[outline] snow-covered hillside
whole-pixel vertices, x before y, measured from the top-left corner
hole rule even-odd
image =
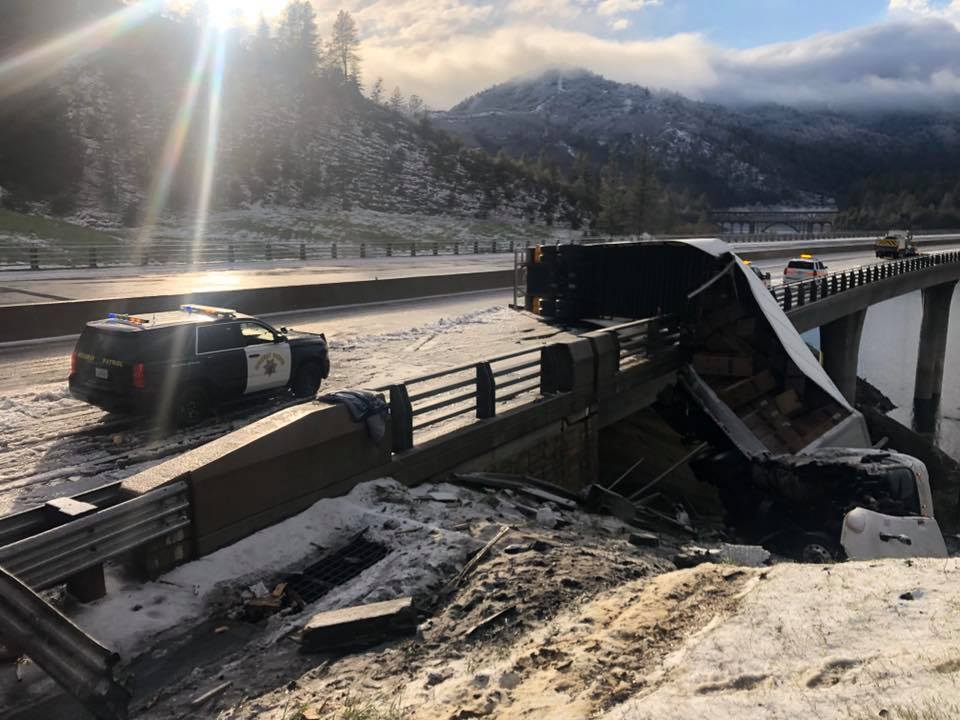
[[[667,180],[695,192],[706,192],[714,205],[781,202],[818,204],[845,192],[849,183],[871,173],[947,166],[960,158],[960,117],[946,115],[846,114],[771,106],[737,108],[692,101],[677,94],[614,82],[584,70],[554,70],[533,78],[524,78],[498,85],[461,102],[448,112],[433,114],[436,124],[463,138],[469,144],[494,152],[502,147],[512,155],[537,154],[543,147],[560,166],[570,167],[578,153],[583,153],[598,167],[612,158],[627,164],[643,143],[648,143]]]

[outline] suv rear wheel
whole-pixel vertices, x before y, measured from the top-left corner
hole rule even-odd
[[[290,386],[291,391],[296,397],[301,398],[308,397],[316,394],[321,384],[323,376],[323,369],[319,363],[314,361],[309,361],[302,364],[296,371]]]
[[[209,413],[209,398],[205,389],[199,385],[191,385],[184,388],[177,394],[173,408],[174,418],[178,426],[189,426],[194,425],[201,421]]]

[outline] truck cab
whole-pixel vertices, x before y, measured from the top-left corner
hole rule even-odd
[[[912,232],[908,230],[890,230],[882,237],[877,239],[875,243],[875,251],[876,257],[881,258],[899,259],[905,257],[916,256],[918,252]]]

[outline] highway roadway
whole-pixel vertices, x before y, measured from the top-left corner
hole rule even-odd
[[[163,266],[25,271],[21,270],[0,272],[0,305],[84,299],[110,298],[341,282],[394,277],[462,273],[511,268],[514,260],[511,253],[437,256],[357,258],[317,261],[281,261],[270,263],[210,264],[194,269],[184,266]],[[773,242],[747,243],[729,242],[732,248],[746,257],[759,251],[779,250],[787,254],[818,248],[819,254],[833,256],[838,252],[832,247],[863,243],[863,252],[840,251],[844,262],[860,259],[872,259],[872,237],[842,239],[806,241],[787,239]],[[923,236],[923,242],[954,238],[960,246],[960,236]],[[776,268],[779,259],[770,266]]]

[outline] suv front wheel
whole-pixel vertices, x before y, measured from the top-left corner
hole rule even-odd
[[[319,362],[309,361],[302,364],[295,372],[290,388],[295,397],[302,398],[308,397],[316,394],[321,384],[323,376],[323,369]]]

